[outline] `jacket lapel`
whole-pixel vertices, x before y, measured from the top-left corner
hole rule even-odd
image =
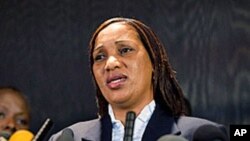
[[[81,137],[81,141],[111,141],[112,135],[112,125],[111,120],[109,115],[105,115],[105,116],[101,118],[101,119],[96,122],[96,126],[94,126],[91,128],[89,128],[88,132],[84,134],[85,135]],[[100,134],[100,136],[97,135]],[[98,138],[95,137],[98,136]]]
[[[108,114],[106,115],[102,118],[101,119],[101,140],[104,141],[111,141],[112,139],[112,125],[111,120],[109,115]]]
[[[156,105],[156,108],[147,126],[143,135],[142,141],[152,141],[156,140],[162,136],[167,134],[171,134],[178,135],[181,133],[176,124],[174,117],[172,116],[162,109],[161,109],[159,105]]]

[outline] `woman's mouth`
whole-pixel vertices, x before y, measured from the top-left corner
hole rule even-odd
[[[117,89],[121,88],[121,87],[127,79],[127,76],[126,76],[122,74],[115,74],[117,75],[112,75],[108,77],[106,82],[108,87],[108,88],[113,89]]]
[[[7,131],[1,131],[0,133],[0,137],[3,137],[5,139],[9,139],[11,135],[12,133],[13,135],[13,132]],[[0,140],[1,140],[1,139],[0,138]]]

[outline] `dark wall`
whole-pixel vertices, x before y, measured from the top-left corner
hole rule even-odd
[[[77,0],[0,0],[0,85],[14,85],[21,89],[28,97],[32,106],[32,131],[37,132],[45,118],[50,117],[55,123],[52,132],[56,132],[64,127],[81,120],[87,120],[96,117],[96,108],[93,85],[88,62],[88,41],[95,28],[107,18],[118,16],[132,17],[141,20],[154,29],[168,50],[170,60],[177,72],[177,77],[187,97],[191,103],[194,116],[206,118],[224,124],[250,124],[250,24],[250,1],[245,0],[164,0],[160,1],[144,0],[139,1],[119,0],[107,1]]]

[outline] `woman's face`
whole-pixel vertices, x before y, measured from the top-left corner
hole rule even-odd
[[[6,132],[5,133],[7,134],[11,134],[17,130],[22,129],[28,129],[29,125],[29,114],[24,102],[20,97],[13,93],[15,93],[15,92],[7,90],[0,90],[0,133]]]
[[[135,29],[131,26],[127,24],[119,22],[111,24],[103,29],[97,36],[95,41],[95,45],[93,51],[93,71],[95,79],[103,95],[108,102],[114,107],[131,108],[138,107],[139,105],[143,106],[149,103],[153,98],[153,88],[151,80],[153,68],[148,54]]]

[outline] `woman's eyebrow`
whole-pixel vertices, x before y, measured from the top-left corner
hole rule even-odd
[[[102,48],[103,46],[103,44],[101,44],[99,45],[95,47],[94,46],[93,52]]]
[[[124,39],[123,40],[119,40],[115,41],[115,45],[116,44],[127,42],[132,42],[132,40]]]

